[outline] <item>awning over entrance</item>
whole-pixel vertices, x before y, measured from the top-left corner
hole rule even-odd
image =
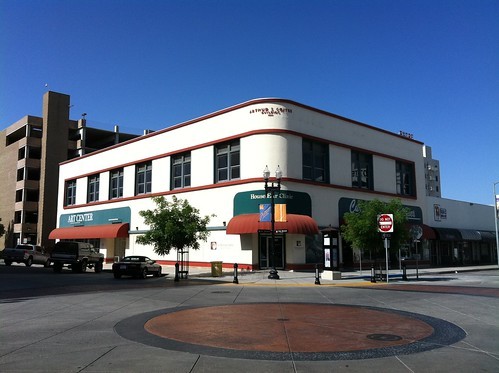
[[[496,240],[495,233],[496,232],[484,231],[479,231],[481,237],[483,241],[488,241],[493,242]]]
[[[459,231],[463,240],[466,241],[481,241],[482,238],[479,232],[475,230],[463,229],[459,229]]]
[[[460,241],[462,240],[460,232],[456,229],[448,228],[437,228],[433,227],[433,228],[437,233],[441,241]]]
[[[49,239],[79,239],[102,238],[107,238],[128,237],[129,225],[127,222],[122,224],[112,224],[89,226],[57,228],[52,231],[49,235]]]
[[[422,238],[425,239],[431,239],[433,240],[437,238],[436,235],[435,231],[429,226],[425,224],[422,224],[423,231],[423,235]]]
[[[271,222],[259,222],[260,214],[256,213],[254,214],[243,214],[233,217],[228,223],[226,231],[227,234],[247,234],[258,233],[259,230],[271,230]],[[287,222],[275,222],[275,230],[284,230],[288,233],[293,234],[299,234],[312,235],[319,234],[318,226],[315,220],[307,215],[287,214]]]

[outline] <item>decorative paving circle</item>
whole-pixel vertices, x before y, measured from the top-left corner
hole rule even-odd
[[[465,332],[455,325],[443,320],[415,313],[372,307],[343,305],[293,303],[253,303],[223,305],[208,307],[191,307],[162,310],[134,316],[117,324],[115,330],[123,337],[146,344],[167,349],[223,357],[274,360],[336,360],[373,358],[420,352],[456,343],[465,337]]]

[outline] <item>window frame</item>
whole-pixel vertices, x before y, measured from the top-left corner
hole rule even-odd
[[[233,141],[217,144],[214,149],[215,157],[215,183],[225,182],[240,179],[241,171],[240,152],[241,148],[239,139]],[[226,177],[222,178],[220,173],[225,173]]]
[[[369,153],[355,150],[351,150],[351,172],[352,188],[355,188],[369,190],[374,190],[374,180],[373,159],[373,155]],[[365,165],[366,175],[361,175],[362,170]],[[354,176],[354,171],[359,170],[358,176]],[[367,179],[363,182],[363,178]]]
[[[305,138],[302,139],[302,179],[322,183],[330,183],[329,150],[329,145],[328,143],[316,141]]]
[[[114,169],[109,172],[109,199],[113,199],[122,198],[123,196],[123,189],[124,173],[124,169],[122,168],[116,168],[118,169]],[[113,185],[113,181],[116,181],[116,186]],[[116,195],[113,195],[115,191]]]
[[[190,151],[185,153],[177,154],[171,156],[171,183],[170,188],[171,190],[185,188],[191,186],[191,155]],[[180,173],[176,174],[177,170]],[[176,184],[178,181],[178,185]]]
[[[95,202],[99,201],[100,178],[100,174],[96,174],[89,176],[87,179],[87,203]]]
[[[396,181],[396,194],[403,196],[416,196],[415,173],[415,167],[413,162],[406,162],[397,160],[395,165]]]
[[[76,194],[77,182],[76,178],[71,180],[66,180],[65,185],[64,206],[71,206],[76,204]]]
[[[135,195],[141,195],[148,194],[152,192],[152,161],[144,162],[135,165]]]

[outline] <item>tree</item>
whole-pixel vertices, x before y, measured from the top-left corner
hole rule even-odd
[[[171,249],[182,250],[188,248],[199,249],[199,240],[206,241],[208,236],[207,225],[210,220],[210,216],[200,217],[199,210],[191,206],[187,200],[182,200],[173,195],[171,203],[162,196],[152,198],[156,205],[155,210],[145,210],[139,211],[139,215],[144,218],[144,222],[149,226],[149,231],[137,238],[137,243],[147,245],[153,245],[155,253],[159,255],[168,255]]]
[[[353,248],[364,249],[368,249],[375,258],[379,256],[384,250],[384,241],[382,237],[382,233],[378,232],[377,218],[380,213],[393,214],[394,220],[394,232],[390,234],[390,251],[395,252],[410,239],[410,234],[407,222],[407,216],[410,210],[402,205],[400,199],[394,199],[387,203],[376,199],[369,201],[359,201],[359,211],[346,213],[344,217],[345,224],[341,226],[343,237]]]

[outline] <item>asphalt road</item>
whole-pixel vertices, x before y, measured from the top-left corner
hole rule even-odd
[[[110,272],[76,274],[69,271],[56,275],[50,268],[15,266],[7,267],[0,263],[0,372],[297,372],[328,372],[337,371],[360,372],[499,372],[499,274],[498,270],[427,276],[417,281],[372,284],[363,280],[350,280],[317,286],[309,283],[296,284],[274,281],[238,284],[195,278],[175,283],[172,275],[159,278],[115,280]],[[274,340],[282,335],[289,351],[276,353]],[[369,329],[369,341],[361,336]],[[414,341],[401,339],[413,334]],[[282,316],[268,318],[273,311]],[[285,338],[297,340],[294,346]],[[388,342],[394,347],[382,347]]]

